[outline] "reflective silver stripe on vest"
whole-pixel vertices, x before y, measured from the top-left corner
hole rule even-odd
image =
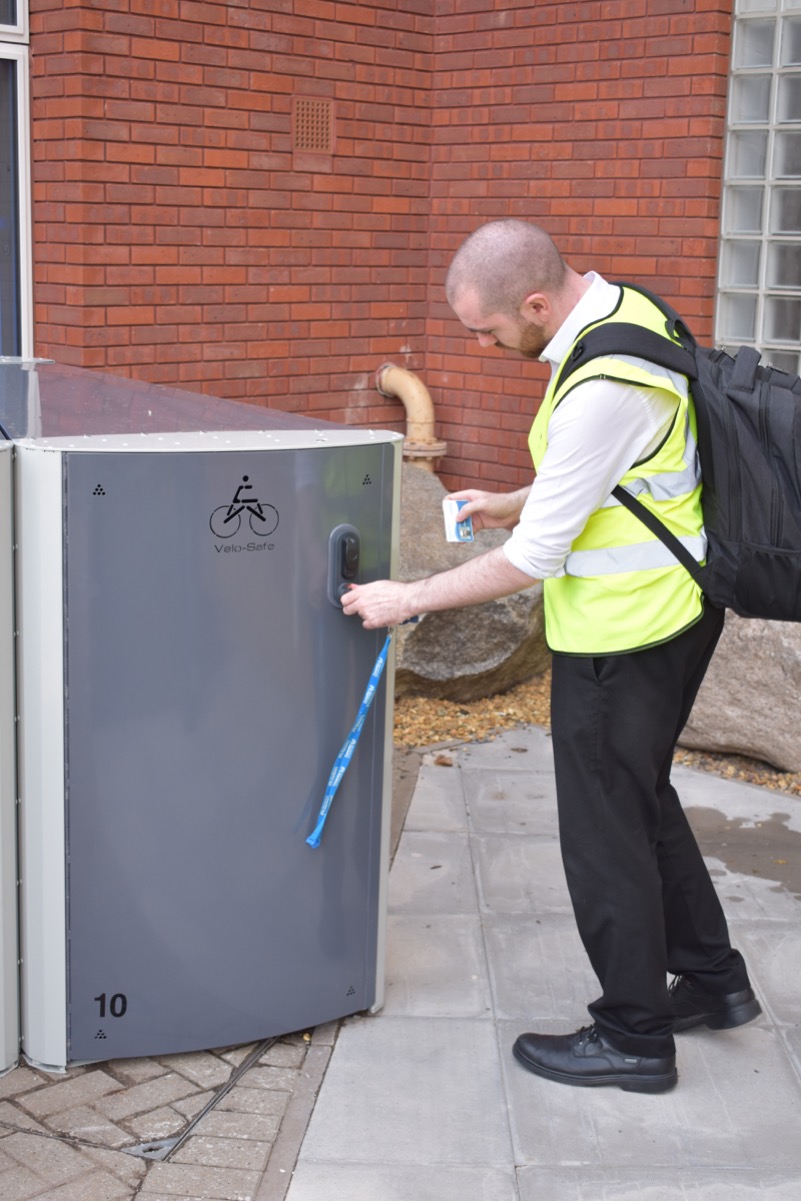
[[[655,540],[612,548],[575,551],[568,555],[565,564],[565,574],[583,578],[655,569],[680,565],[674,555],[660,540]],[[683,536],[678,539],[699,563],[705,558],[707,546],[706,536],[703,532],[696,536]]]
[[[677,498],[692,493],[701,482],[700,464],[696,441],[691,432],[688,411],[685,421],[685,448],[683,456],[684,470],[677,472],[658,473],[652,476],[635,478],[626,482],[625,487],[635,497],[647,492],[657,501]],[[598,508],[614,507],[620,503],[616,498],[610,495]]]

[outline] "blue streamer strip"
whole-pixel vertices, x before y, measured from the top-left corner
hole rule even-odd
[[[334,796],[347,769],[360,736],[365,719],[375,696],[379,682],[385,666],[392,635],[389,633],[375,663],[355,722],[333,765],[315,829],[306,841],[313,849],[319,846],[322,833]]]

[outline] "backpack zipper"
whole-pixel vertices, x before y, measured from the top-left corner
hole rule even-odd
[[[726,451],[730,484],[730,496],[732,502],[729,507],[729,520],[726,535],[729,540],[740,541],[742,534],[742,501],[741,468],[736,451],[736,433],[729,403],[721,407],[725,428]],[[724,352],[717,351],[709,360],[715,365],[715,386],[721,389],[719,362],[724,358]]]
[[[781,546],[781,509],[775,469],[773,463],[770,445],[768,425],[768,409],[769,387],[766,381],[762,380],[759,387],[758,418],[759,433],[765,459],[769,463],[774,485],[771,490],[770,517],[770,546],[777,547]]]

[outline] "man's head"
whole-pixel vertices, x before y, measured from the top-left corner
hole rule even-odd
[[[446,294],[451,307],[466,327],[476,334],[481,345],[498,345],[515,350],[530,358],[538,358],[575,302],[571,286],[578,277],[567,267],[549,235],[537,225],[513,219],[490,222],[480,227],[469,236],[454,256],[446,280]]]

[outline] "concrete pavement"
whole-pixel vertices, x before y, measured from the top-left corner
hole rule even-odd
[[[709,1201],[795,1201],[801,1191],[801,856],[801,801],[680,767],[674,773],[765,1011],[761,1019],[739,1030],[715,1033],[702,1029],[679,1036],[679,1088],[656,1098],[612,1089],[576,1089],[539,1080],[513,1062],[510,1045],[524,1028],[567,1032],[587,1022],[585,1005],[598,991],[574,929],[558,853],[549,737],[541,729],[524,727],[487,742],[425,754],[390,875],[387,999],[383,1011],[257,1046],[77,1068],[58,1078],[22,1066],[0,1079],[0,1197],[5,1201],[200,1201]]]

